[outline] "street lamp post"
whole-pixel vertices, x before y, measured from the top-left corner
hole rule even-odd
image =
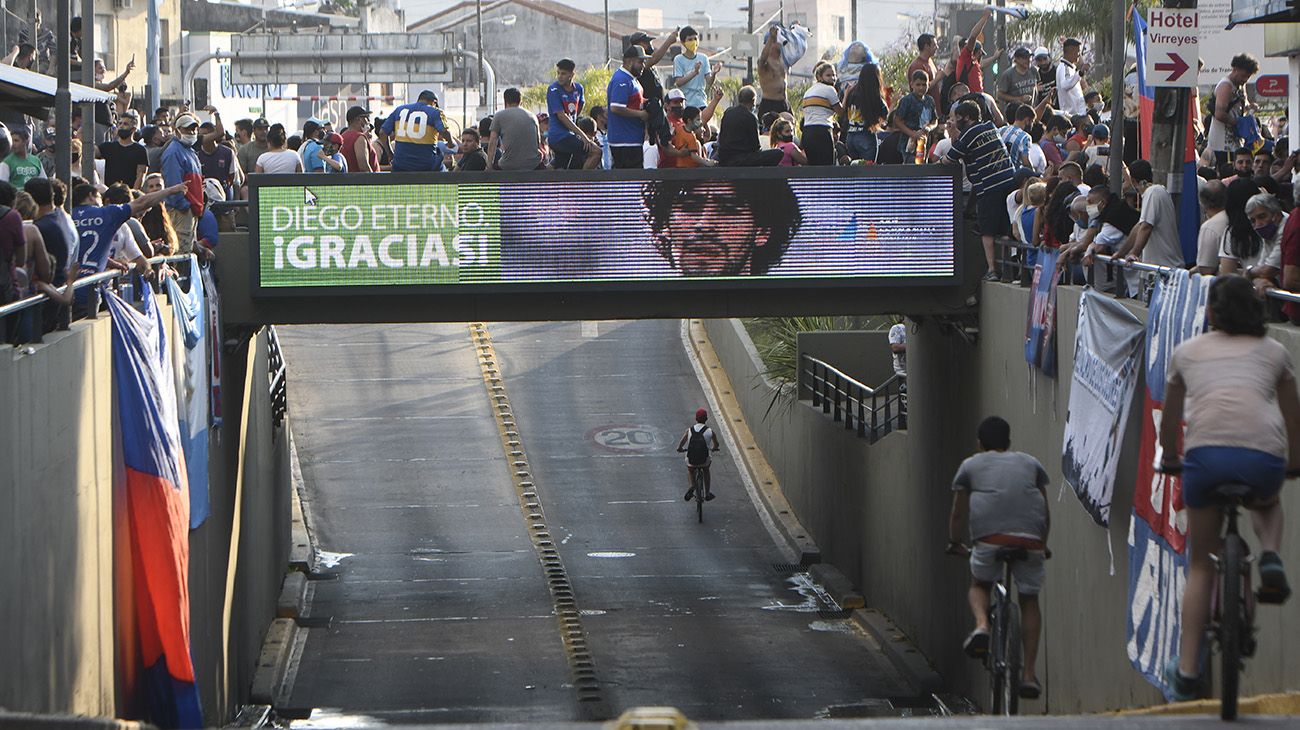
[[[479,66],[476,72],[477,80],[477,86],[479,87],[480,99],[482,99],[485,92],[483,88],[483,82],[482,65],[484,61],[483,34],[482,0],[476,0],[476,32],[477,54]]]
[[[612,54],[610,34],[610,20],[608,0],[605,0],[604,5],[604,28],[606,51],[606,63],[612,58]]]

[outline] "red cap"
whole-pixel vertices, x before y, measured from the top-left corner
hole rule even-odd
[[[696,411],[695,416],[697,422],[703,422],[707,420],[708,415],[707,410],[703,408],[700,408]]]
[[[326,142],[331,144],[342,145],[344,141],[341,135],[337,133],[330,133],[326,138]]]

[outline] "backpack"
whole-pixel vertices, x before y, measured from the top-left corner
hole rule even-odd
[[[13,249],[6,252],[0,252],[0,305],[11,303],[17,299],[17,288],[15,278]],[[0,205],[0,220],[4,219],[13,209],[8,206]]]
[[[702,425],[698,431],[695,426],[691,426],[691,433],[687,448],[687,457],[688,463],[695,465],[703,465],[709,461],[709,447],[704,435],[704,431],[708,428]]]

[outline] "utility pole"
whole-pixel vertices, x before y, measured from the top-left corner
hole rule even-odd
[[[858,0],[851,0],[851,30],[850,30],[848,42],[851,42],[858,39]]]
[[[752,37],[754,33],[754,9],[753,0],[748,0],[747,5],[747,32]],[[750,56],[747,63],[747,75],[744,84],[749,85],[754,83],[754,57]]]
[[[147,107],[146,112],[147,118],[151,118],[152,113],[160,104],[160,66],[159,53],[161,40],[161,28],[158,10],[158,0],[146,0],[147,6],[146,79],[147,86],[146,95]]]
[[[1124,141],[1124,110],[1123,106],[1124,68],[1126,57],[1126,28],[1127,20],[1125,16],[1126,4],[1125,0],[1112,0],[1111,39],[1111,87],[1112,91],[1111,108],[1111,153],[1108,157],[1108,175],[1111,189],[1117,196],[1122,194],[1122,174]],[[1138,143],[1134,139],[1131,144]]]
[[[483,66],[486,61],[484,57],[483,36],[482,0],[476,0],[476,30],[477,58],[478,68],[476,71],[476,77],[477,81],[476,86],[480,92],[480,106],[485,98],[486,92],[483,76]],[[495,99],[487,100],[490,105],[494,105]]]
[[[1177,207],[1182,189],[1182,157],[1186,140],[1188,118],[1189,90],[1183,88],[1155,87],[1155,94],[1151,146],[1148,157],[1153,169],[1153,179],[1158,185],[1163,180]],[[1195,0],[1165,0],[1164,8],[1196,8]]]
[[[609,5],[608,0],[604,0],[604,30],[606,50],[606,63],[613,58],[611,46],[610,23]]]
[[[57,178],[65,182],[71,180],[71,113],[70,74],[70,38],[71,0],[57,0],[55,25],[56,47],[54,62],[57,87],[55,95],[55,125],[56,135],[55,158],[55,171]],[[65,207],[70,209],[72,197],[69,193],[65,201]]]
[[[82,0],[81,6],[82,20],[82,36],[81,57],[82,83],[91,88],[97,88],[94,76],[96,42],[95,25],[94,0]],[[94,163],[97,139],[95,120],[95,104],[91,102],[82,105],[81,141],[82,145],[81,164],[81,176],[89,182],[94,180],[95,167]]]

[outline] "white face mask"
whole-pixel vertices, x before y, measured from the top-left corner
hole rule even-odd
[[[198,141],[198,134],[183,134],[178,137],[183,145],[192,146]]]
[[[1086,208],[1089,219],[1094,219],[1098,217],[1100,213],[1100,206],[1095,204],[1088,204]]]

